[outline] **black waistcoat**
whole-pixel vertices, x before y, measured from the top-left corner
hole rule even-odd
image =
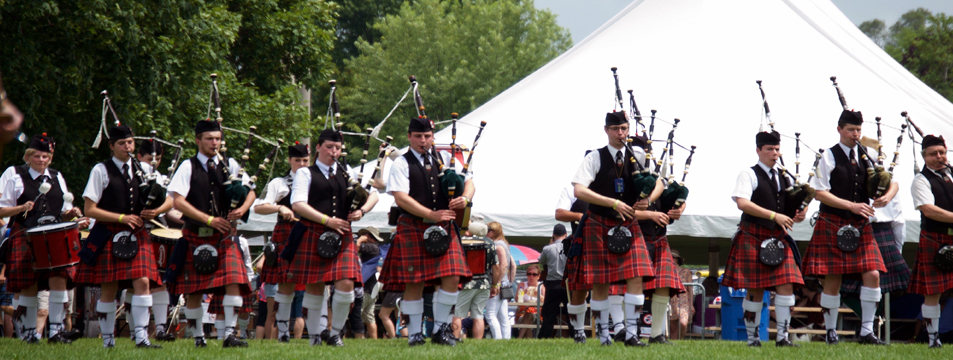
[[[953,211],[953,183],[947,182],[925,166],[921,172],[927,179],[931,186],[931,191],[934,197],[934,204],[942,209],[949,211]],[[924,214],[921,210],[921,229],[929,231],[947,234],[949,229],[953,227],[953,223],[944,223],[928,218]]]
[[[758,181],[758,184],[752,194],[750,201],[763,208],[777,213],[782,214],[785,207],[785,198],[784,189],[790,185],[788,179],[779,172],[776,175],[780,185],[779,191],[771,180],[771,175],[764,171],[760,165],[756,165],[752,167]],[[754,223],[773,230],[777,225],[775,221],[746,214],[743,213],[741,219],[744,221]]]
[[[290,201],[290,192],[289,190],[289,194],[285,196],[277,201],[276,205],[280,206],[284,206],[289,209],[293,209]],[[292,188],[294,174],[290,174],[282,178],[274,181],[281,181],[290,189]],[[287,223],[290,221],[285,220],[279,215],[277,221],[279,223]],[[296,218],[300,218],[296,215],[295,216]]]
[[[657,236],[665,236],[668,228],[664,226],[660,226],[652,220],[639,220],[638,222],[643,236],[647,238]],[[646,210],[647,211],[660,211],[660,202],[656,201],[650,204]]]
[[[346,191],[347,183],[344,178],[343,169],[338,168],[334,176],[329,179],[321,172],[317,165],[312,165],[307,168],[311,173],[311,183],[309,187],[308,200],[308,204],[316,210],[328,216],[347,219],[348,211],[350,204],[346,203]]]
[[[103,191],[97,207],[107,211],[122,214],[131,214],[138,215],[142,210],[142,205],[140,204],[138,188],[140,184],[138,177],[132,175],[132,183],[127,182],[126,177],[116,165],[112,159],[102,162],[107,171],[108,181],[108,185]]]
[[[10,217],[12,221],[20,225],[27,227],[32,227],[36,226],[39,219],[44,217],[51,216],[54,218],[53,222],[60,222],[61,218],[60,214],[63,206],[63,192],[59,183],[58,172],[52,169],[48,169],[49,177],[48,181],[51,187],[45,196],[39,199],[36,198],[40,193],[39,188],[42,183],[43,175],[39,176],[34,180],[29,173],[29,165],[15,166],[16,173],[20,176],[24,186],[23,192],[17,199],[17,205],[22,205],[29,201],[37,200],[34,204],[33,209],[24,217],[21,213]]]
[[[860,153],[856,154],[859,162],[854,166],[839,143],[827,150],[833,154],[835,161],[835,166],[830,175],[831,194],[848,201],[858,203],[869,203],[870,199],[867,194],[867,162],[860,159]],[[822,203],[819,208],[821,212],[833,214],[843,218],[848,218],[852,217],[863,218],[862,216],[853,214],[851,211],[828,206]]]
[[[445,210],[449,209],[449,201],[441,189],[439,181],[439,166],[431,160],[432,166],[429,173],[410,149],[404,156],[408,164],[408,169],[410,189],[408,195],[421,205],[432,210]],[[401,209],[402,213],[407,215],[414,216],[406,210]]]
[[[572,204],[569,211],[576,213],[584,214],[588,211],[589,207],[589,203],[579,199],[576,199]],[[570,223],[571,227],[573,233],[575,233],[579,225],[579,222],[575,221]]]
[[[631,206],[639,200],[640,191],[632,183],[629,176],[632,172],[632,164],[628,159],[633,155],[626,150],[623,156],[623,165],[620,171],[607,146],[598,150],[601,164],[600,169],[595,178],[588,188],[600,195],[620,200],[624,203]],[[618,213],[610,207],[606,207],[593,204],[589,204],[589,211],[607,217],[618,218]],[[621,178],[624,185],[624,191],[620,193],[615,192],[615,180]]]
[[[194,157],[190,158],[192,170],[189,192],[186,201],[202,213],[214,216],[224,216],[228,213],[230,205],[230,201],[225,194],[225,185],[212,179],[204,169],[203,163],[202,165],[195,155]],[[225,168],[224,162],[220,161],[216,166],[214,171],[218,172],[222,181],[227,181],[228,177],[224,174]],[[200,227],[207,226],[205,222],[201,222],[187,217],[183,217],[185,223]]]

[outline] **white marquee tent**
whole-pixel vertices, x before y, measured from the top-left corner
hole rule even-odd
[[[457,140],[468,146],[480,121],[488,122],[473,162],[477,189],[473,211],[502,224],[508,236],[548,236],[555,222],[554,213],[559,193],[570,181],[586,150],[606,145],[606,138],[602,128],[605,113],[613,109],[614,84],[609,67],[618,66],[622,90],[632,89],[643,115],[656,108],[661,120],[682,119],[675,136],[676,143],[698,146],[686,184],[691,188],[686,215],[670,227],[669,234],[699,237],[732,237],[740,214],[730,196],[738,172],[756,162],[754,138],[764,116],[756,80],[763,80],[777,129],[787,136],[799,131],[805,145],[827,148],[837,142],[836,120],[842,110],[828,78],[835,74],[850,106],[866,115],[865,135],[875,138],[874,116],[882,116],[884,125],[900,126],[904,109],[926,133],[953,133],[953,105],[914,77],[856,28],[829,0],[637,0],[576,46],[461,119]],[[909,189],[913,175],[912,144],[906,138],[897,172],[904,217],[908,220],[907,241],[916,241],[920,214],[912,206]],[[373,225],[386,229],[386,214],[393,198],[384,195],[378,207],[354,227]],[[884,127],[884,149],[892,153],[899,130]],[[811,226],[806,222],[796,225],[792,236],[803,241],[810,237]],[[801,176],[805,178],[815,156],[802,147]],[[794,163],[794,140],[785,140],[782,144],[789,167]],[[657,121],[654,139],[663,139],[672,126]],[[688,151],[675,149],[676,170],[679,174]],[[436,133],[437,143],[449,143],[450,128]]]

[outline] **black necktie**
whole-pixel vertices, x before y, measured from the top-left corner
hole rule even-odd
[[[849,158],[852,165],[856,165],[857,163],[855,157],[855,153],[852,147],[849,152]]]
[[[206,165],[206,169],[209,176],[210,180],[214,181],[217,186],[223,183],[216,169],[216,164],[212,158],[208,158]]]
[[[620,150],[621,151],[617,151],[615,157],[615,161],[617,165],[618,166],[622,166],[623,162],[622,151]]]
[[[423,157],[424,165],[425,169],[429,172],[432,168],[432,166],[429,158],[428,158],[425,153]]]
[[[130,175],[129,174],[129,168],[128,164],[123,164],[122,167],[122,172],[124,179],[128,182],[126,183],[131,183],[132,181],[132,179]]]
[[[328,177],[329,179],[335,176],[334,166],[332,163],[332,166],[329,166],[328,173]]]
[[[772,190],[778,191],[780,187],[778,183],[778,180],[776,174],[777,174],[777,170],[776,169],[772,169],[771,174],[771,179],[770,179],[773,186]]]

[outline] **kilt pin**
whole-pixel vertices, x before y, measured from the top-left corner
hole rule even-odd
[[[763,288],[773,291],[776,286],[790,283],[800,285],[804,284],[801,272],[795,262],[792,249],[785,243],[785,260],[777,266],[764,265],[759,258],[759,251],[762,241],[771,238],[781,239],[784,235],[784,231],[778,228],[772,229],[746,221],[742,221],[733,239],[722,283],[723,285],[737,289],[758,289]]]
[[[610,228],[622,223],[622,219],[613,219],[589,212],[583,231],[583,252],[576,259],[569,282],[570,290],[590,290],[593,284],[611,284],[618,283],[624,285],[627,279],[641,277],[646,283],[655,279],[652,260],[646,248],[639,225],[634,221],[629,221],[627,227],[633,235],[631,247],[628,252],[621,254],[610,253],[604,240]]]
[[[871,225],[865,220],[861,222],[848,220],[832,214],[821,212],[817,222],[805,256],[802,262],[802,273],[806,276],[819,276],[831,274],[858,274],[875,270],[882,272],[886,271],[883,260],[874,238]],[[859,247],[854,252],[844,252],[837,247],[836,240],[838,230],[849,223],[857,228],[861,234]]]
[[[297,251],[290,263],[288,271],[280,283],[315,284],[323,282],[329,285],[337,280],[349,279],[355,281],[355,286],[361,286],[361,276],[359,256],[350,230],[344,231],[340,250],[336,257],[329,259],[323,258],[318,254],[317,247],[320,236],[325,232],[334,230],[329,227],[302,218],[301,222],[306,228]]]
[[[162,286],[161,278],[159,274],[150,235],[146,229],[142,227],[134,233],[138,247],[138,252],[133,259],[123,260],[116,258],[112,253],[112,239],[108,239],[97,255],[94,264],[88,264],[80,261],[73,279],[77,284],[94,285],[118,281],[120,289],[131,288],[133,279],[148,278],[151,289]],[[104,226],[114,235],[124,231],[132,231],[129,227],[121,223],[109,222],[96,222],[95,227]]]
[[[246,295],[252,291],[248,279],[240,246],[229,237],[216,231],[209,237],[199,237],[197,233],[187,229],[183,229],[183,238],[188,241],[190,248],[186,253],[182,270],[173,282],[167,283],[169,294],[180,294],[202,293],[211,294],[224,294],[225,286],[231,284],[238,284],[242,295]],[[194,248],[206,244],[214,246],[218,252],[218,266],[215,272],[211,274],[198,274],[194,268],[192,255]]]
[[[403,291],[405,284],[421,283],[440,284],[440,278],[448,276],[460,276],[460,284],[471,281],[472,275],[468,265],[457,233],[450,228],[450,221],[439,224],[446,229],[451,236],[451,243],[449,249],[442,255],[431,255],[426,252],[423,245],[424,231],[431,226],[437,224],[428,223],[405,216],[401,216],[398,220],[395,238],[383,265],[379,281],[385,284],[385,291]]]

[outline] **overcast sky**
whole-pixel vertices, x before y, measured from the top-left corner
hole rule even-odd
[[[557,21],[559,25],[570,30],[574,43],[578,43],[628,5],[634,0],[535,0],[536,8],[548,8],[557,15]],[[884,20],[888,26],[892,24],[904,13],[910,10],[922,7],[936,13],[942,12],[948,14],[953,14],[953,0],[831,0],[851,21],[857,24],[876,18]]]

